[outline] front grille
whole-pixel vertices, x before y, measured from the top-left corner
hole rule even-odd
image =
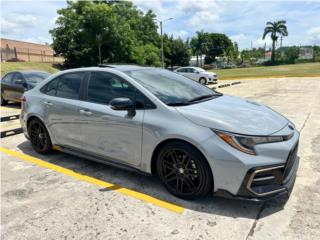
[[[283,177],[283,182],[286,182],[289,175],[293,166],[294,166],[294,163],[297,156],[298,146],[298,142],[296,145],[290,153],[289,153],[287,161],[285,167]]]

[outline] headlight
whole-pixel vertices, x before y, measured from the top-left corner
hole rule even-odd
[[[256,155],[256,153],[254,149],[254,146],[258,144],[269,143],[278,142],[282,141],[287,140],[287,136],[262,136],[264,137],[256,136],[247,136],[234,134],[215,130],[213,130],[220,138],[233,147],[245,153],[252,155]]]

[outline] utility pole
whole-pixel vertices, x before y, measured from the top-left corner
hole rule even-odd
[[[156,19],[156,22],[157,20],[160,24],[160,28],[161,42],[161,58],[162,68],[164,68],[164,55],[163,40],[163,23],[166,21],[172,20],[174,18],[167,18],[169,19],[161,20]]]
[[[162,21],[160,21],[160,25],[161,39],[161,58],[162,68],[164,68],[164,56],[163,41],[163,32],[162,25]]]

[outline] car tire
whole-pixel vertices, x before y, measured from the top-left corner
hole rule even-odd
[[[202,77],[199,79],[199,83],[203,85],[206,85],[207,83],[207,82],[206,78]]]
[[[183,199],[197,199],[206,196],[213,188],[213,179],[210,167],[203,155],[194,147],[186,143],[178,142],[165,144],[162,148],[157,156],[157,173],[162,183],[171,194]]]
[[[39,119],[35,118],[33,119],[32,119],[28,125],[28,135],[29,135],[32,146],[36,152],[43,154],[49,153],[52,149],[52,145],[49,133],[44,125]]]
[[[3,100],[3,97],[1,93],[1,106],[4,106],[8,104],[8,100],[7,102],[4,98]]]

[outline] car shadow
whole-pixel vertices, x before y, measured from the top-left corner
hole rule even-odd
[[[14,109],[21,109],[21,104],[19,103],[14,102],[10,102],[6,105],[2,107]]]
[[[255,219],[260,216],[261,211],[268,208],[268,211],[262,216],[265,217],[283,209],[284,200],[277,200],[266,204],[248,201],[209,196],[199,200],[188,201],[177,198],[166,191],[156,176],[146,176],[138,173],[120,169],[71,155],[56,151],[46,155],[39,154],[34,151],[29,141],[25,141],[17,146],[24,153],[36,157],[50,163],[72,170],[76,172],[108,182],[119,186],[137,191],[168,202],[175,203],[187,209],[194,211],[236,218],[242,218]],[[102,188],[98,190],[102,192],[102,193],[112,191],[119,188]]]

